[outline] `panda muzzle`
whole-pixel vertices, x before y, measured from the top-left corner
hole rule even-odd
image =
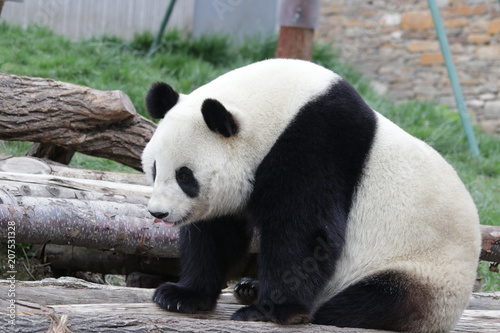
[[[167,212],[151,212],[150,210],[150,214],[154,217],[155,217],[154,223],[158,223],[163,222],[167,227],[171,227],[175,225],[177,223],[168,221],[166,219],[169,215],[169,213]]]

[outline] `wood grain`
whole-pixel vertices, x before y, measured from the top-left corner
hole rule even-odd
[[[164,311],[150,301],[153,290],[99,285],[72,278],[62,278],[28,282],[18,282],[17,291],[16,329],[20,332],[46,332],[50,326],[56,325],[73,332],[225,332],[313,332],[384,332],[377,330],[351,329],[309,324],[303,325],[282,326],[270,323],[228,321],[231,314],[240,307],[236,302],[229,289],[225,290],[219,299],[218,305],[214,311],[191,314],[181,314]],[[476,301],[476,308],[465,310],[458,324],[452,332],[500,332],[500,292],[473,294],[472,299]],[[8,281],[0,280],[0,295],[4,295],[9,285]],[[5,301],[0,301],[0,318],[7,316]],[[486,300],[492,301],[483,309],[478,309],[478,305]]]
[[[49,144],[64,148],[69,151],[75,151],[94,156],[107,158],[121,163],[141,171],[141,158],[142,150],[151,137],[156,125],[138,114],[128,96],[120,91],[101,91],[78,85],[41,78],[22,77],[0,73],[0,140],[29,141]]]

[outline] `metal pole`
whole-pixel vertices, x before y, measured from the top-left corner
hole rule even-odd
[[[451,83],[462,124],[471,152],[474,156],[480,156],[480,152],[477,143],[467,112],[465,103],[460,84],[454,64],[451,54],[447,37],[442,22],[438,7],[435,0],[428,0],[428,5],[432,14],[440,46],[444,59],[449,77]]]
[[[174,6],[176,2],[176,0],[171,0],[165,14],[159,30],[153,42],[150,47],[149,51],[147,55],[150,56],[154,53],[157,47],[157,46],[160,42],[167,24],[171,15],[173,11]]]

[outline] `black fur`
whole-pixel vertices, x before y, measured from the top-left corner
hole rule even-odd
[[[253,303],[257,298],[259,289],[258,280],[253,279],[244,277],[235,285],[234,290],[234,295],[237,301],[241,304],[248,305]]]
[[[235,135],[238,131],[238,125],[233,117],[220,102],[214,99],[207,99],[203,102],[201,112],[202,110],[203,117],[209,129],[222,135],[227,138]]]
[[[213,309],[221,290],[226,284],[226,275],[228,271],[247,251],[249,245],[250,237],[245,219],[233,217],[225,217],[206,221],[200,221],[180,228],[181,276],[179,283],[167,282],[156,289],[153,299],[160,307],[175,312],[192,313],[198,311]]]
[[[200,188],[197,179],[195,178],[191,169],[187,167],[180,167],[176,172],[176,180],[180,187],[189,197],[194,198],[198,196]]]
[[[155,82],[150,88],[147,94],[146,99],[146,105],[148,112],[151,117],[155,119],[159,119],[164,118],[165,114],[178,102],[179,95],[171,86],[164,82]]]
[[[376,116],[351,85],[344,81],[340,81],[329,88],[325,93],[303,106],[260,164],[255,174],[254,187],[247,209],[250,227],[258,230],[261,237],[259,257],[259,289],[256,301],[251,305],[241,308],[231,318],[235,320],[256,320],[271,321],[284,324],[312,321],[311,308],[316,297],[334,273],[336,261],[343,249],[347,220],[356,189],[361,180],[365,163],[370,151],[376,130]],[[242,222],[226,217],[212,223],[198,223],[184,228],[181,234],[183,245],[181,249],[183,268],[181,282],[177,285],[166,284],[158,289],[155,299],[163,308],[181,298],[181,311],[213,308],[228,267],[244,254],[248,241]],[[203,115],[209,127],[227,137],[233,135],[237,129],[236,123],[221,104],[213,100],[205,100]],[[368,308],[366,316],[373,316]]]
[[[151,173],[152,174],[153,182],[156,180],[156,172],[157,174],[156,165],[156,161],[154,161]]]
[[[350,327],[402,331],[408,331],[415,328],[408,325],[412,322],[423,320],[426,305],[432,297],[421,284],[402,273],[391,271],[387,271],[361,281],[347,288],[319,308],[314,315],[313,323],[327,325],[333,325],[341,327]]]
[[[305,105],[280,137],[257,169],[253,193],[250,199],[249,207],[253,222],[262,235],[259,257],[259,295],[255,304],[236,313],[233,319],[246,320],[246,312],[252,313],[249,317],[255,317],[255,308],[261,309],[262,316],[268,320],[286,323],[308,315],[315,298],[335,271],[335,263],[343,248],[347,220],[354,194],[362,176],[363,167],[370,150],[376,129],[376,118],[374,113],[347,82],[341,81],[333,86],[324,94]]]

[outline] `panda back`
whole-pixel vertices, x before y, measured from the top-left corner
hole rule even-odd
[[[475,278],[475,270],[480,247],[479,220],[474,202],[453,168],[432,148],[420,140],[410,135],[377,112],[377,133],[368,159],[349,215],[345,246],[337,264],[336,273],[323,293],[324,301],[347,287],[369,276],[385,271],[403,271],[419,281],[426,281],[436,300],[447,303],[434,305],[444,309],[450,304],[460,305],[467,301]]]

